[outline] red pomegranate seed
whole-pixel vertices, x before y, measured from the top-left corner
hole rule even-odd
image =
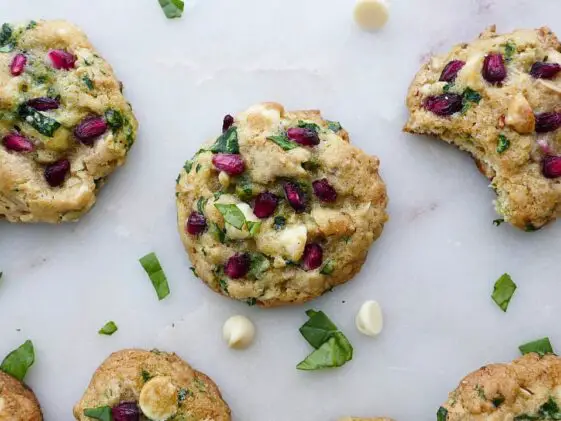
[[[188,234],[194,235],[198,235],[205,231],[207,225],[205,216],[199,212],[193,211],[189,216],[186,225],[186,230]]]
[[[270,216],[275,212],[278,202],[278,197],[270,192],[261,193],[256,197],[253,209],[254,214],[259,218],[266,218]]]
[[[303,266],[305,270],[312,270],[316,269],[322,265],[323,259],[323,252],[322,248],[319,244],[315,243],[311,243],[306,245],[304,250],[303,257]]]
[[[314,181],[312,184],[315,195],[323,202],[332,202],[336,201],[337,197],[337,193],[333,187],[330,184],[326,178]]]
[[[117,406],[113,407],[111,411],[112,413],[113,421],[140,421],[140,411],[136,403],[137,402],[120,402]]]
[[[319,144],[320,140],[318,135],[316,131],[311,129],[303,128],[291,128],[287,130],[287,137],[291,140],[295,141],[295,142],[305,146],[313,146]]]
[[[507,72],[506,68],[502,54],[496,53],[491,53],[485,57],[482,70],[482,75],[486,81],[495,84],[502,82],[507,76]]]
[[[541,79],[553,79],[561,70],[561,65],[555,63],[536,62],[532,66],[530,73],[534,78]]]
[[[85,118],[75,127],[74,132],[75,137],[79,139],[83,143],[87,145],[92,145],[94,140],[105,133],[108,129],[107,122],[103,118],[95,116]]]
[[[20,134],[14,132],[6,135],[2,140],[4,147],[8,150],[18,152],[30,152],[34,150],[34,145],[31,141]]]
[[[245,169],[245,165],[241,155],[237,154],[230,154],[216,153],[212,158],[212,163],[218,170],[226,172],[229,175],[238,175],[243,173]]]
[[[223,122],[222,131],[225,132],[233,125],[234,121],[234,117],[228,114],[224,117]]]
[[[546,113],[535,114],[535,118],[536,122],[535,127],[536,132],[541,133],[549,132],[557,130],[561,125],[561,113],[555,112],[544,112]]]
[[[22,74],[25,68],[27,61],[27,57],[23,54],[17,54],[13,59],[10,65],[10,71],[13,76],[18,76]]]
[[[543,175],[547,178],[554,178],[561,177],[561,156],[546,156],[542,162],[542,171]]]
[[[232,279],[238,279],[243,277],[249,272],[251,260],[249,255],[246,253],[239,253],[229,258],[224,268],[224,271],[227,276]]]
[[[49,51],[48,56],[51,61],[52,65],[55,69],[69,70],[75,67],[74,66],[76,61],[76,57],[72,54],[64,50],[59,49],[57,50],[53,50]]]
[[[47,166],[45,169],[44,175],[46,180],[50,186],[55,187],[59,186],[64,183],[66,176],[70,170],[70,162],[66,159],[62,159]]]
[[[424,107],[428,110],[439,116],[449,116],[457,112],[461,111],[463,104],[463,99],[461,95],[452,93],[448,93],[435,96],[431,96],[426,99],[424,103]]]
[[[27,105],[36,110],[41,111],[45,111],[54,109],[58,109],[60,105],[59,101],[55,99],[47,97],[41,97],[35,98],[27,101]]]
[[[459,71],[463,68],[466,63],[460,60],[453,60],[446,65],[441,74],[439,81],[449,82],[453,82],[456,78]]]
[[[298,213],[303,212],[306,207],[306,200],[305,195],[301,188],[296,184],[292,182],[285,182],[284,187],[285,197],[293,209]]]

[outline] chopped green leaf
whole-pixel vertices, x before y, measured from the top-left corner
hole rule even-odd
[[[510,142],[507,137],[502,134],[501,133],[498,137],[498,142],[497,146],[496,151],[500,154],[506,151],[510,146]]]
[[[225,231],[220,228],[216,223],[212,222],[211,221],[209,228],[209,232],[213,238],[221,243],[224,243],[225,241],[226,236]]]
[[[94,88],[94,83],[87,75],[83,77],[82,80],[89,90],[93,90]]]
[[[478,104],[481,100],[482,98],[480,94],[476,91],[468,87],[464,91],[462,95],[463,99],[462,98],[463,107],[461,111],[462,114],[464,114],[470,109],[473,104]]]
[[[445,421],[447,420],[448,412],[446,408],[442,407],[440,407],[437,412],[437,421]]]
[[[320,129],[318,125],[316,123],[301,121],[303,120],[299,120],[298,123],[298,127],[314,131],[317,133]]]
[[[204,210],[206,206],[208,199],[202,197],[198,199],[197,204],[197,209],[199,213],[204,214]]]
[[[251,180],[245,175],[241,175],[243,176],[238,177],[236,183],[236,188],[235,193],[238,198],[243,201],[249,201],[253,196],[253,186]]]
[[[6,46],[10,41],[12,37],[13,32],[12,28],[9,23],[5,23],[1,26],[0,33],[0,46]]]
[[[335,265],[333,261],[332,260],[328,260],[324,265],[320,271],[320,274],[327,275],[331,275],[333,272],[335,268]]]
[[[505,312],[506,312],[511,299],[517,287],[517,286],[512,280],[509,274],[505,273],[496,281],[494,285],[494,289],[492,294],[492,298],[499,307]]]
[[[178,392],[178,402],[179,404],[184,401],[187,397],[188,396],[193,394],[187,389],[183,388],[180,388]]]
[[[443,92],[446,93],[450,92],[451,88],[455,85],[452,83],[447,83],[443,88]]]
[[[261,222],[246,221],[246,225],[250,234],[250,236],[254,237],[257,233],[258,235],[261,226]]]
[[[237,229],[242,230],[246,220],[244,215],[238,207],[234,204],[215,204],[215,206],[224,217],[225,221]]]
[[[33,20],[31,20],[28,24],[26,28],[28,30],[34,29],[37,25],[37,22]]]
[[[96,408],[90,408],[84,409],[84,415],[88,417],[96,419],[102,421],[113,421],[111,407],[107,406],[101,406]]]
[[[286,218],[283,216],[276,216],[274,219],[274,224],[273,226],[275,230],[280,230],[285,227],[286,223]]]
[[[500,395],[497,397],[492,399],[492,403],[495,407],[496,408],[500,407],[505,400],[504,396]]]
[[[225,279],[221,278],[219,281],[219,284],[222,291],[226,294],[228,294],[228,283]]]
[[[266,256],[260,253],[255,252],[250,254],[250,269],[248,273],[248,277],[256,279],[259,279],[264,272],[270,267],[270,263]]]
[[[22,119],[29,124],[34,128],[40,133],[48,137],[53,137],[55,132],[61,125],[60,123],[53,119],[43,114],[29,106],[23,103],[19,108],[19,114]]]
[[[213,194],[214,199],[217,200],[224,194],[222,191],[218,191]]]
[[[484,388],[477,384],[475,387],[475,389],[481,399],[486,400],[486,398]]]
[[[23,380],[28,370],[33,364],[35,360],[34,348],[31,340],[27,340],[22,345],[11,352],[6,356],[0,365],[0,370],[23,382]]]
[[[203,166],[199,163],[197,163],[195,170],[196,173],[198,173],[202,167]]]
[[[191,160],[187,160],[184,165],[183,167],[186,172],[189,173],[190,173],[191,170],[193,165],[193,161]]]
[[[327,368],[340,367],[352,359],[353,353],[353,348],[345,336],[341,332],[337,331],[330,338],[314,351],[304,360],[297,365],[297,369],[304,370],[315,370]]]
[[[156,291],[159,300],[162,300],[167,297],[170,293],[170,291],[166,276],[155,253],[152,252],[143,257],[139,260],[142,266],[149,276],[154,288]]]
[[[536,353],[541,356],[548,354],[553,354],[554,352],[548,337],[544,337],[546,338],[539,339],[519,346],[519,349],[522,355],[525,355],[529,353]]]
[[[509,63],[512,59],[517,50],[516,48],[516,44],[512,41],[508,41],[505,45],[505,60]]]
[[[113,130],[117,130],[123,126],[123,119],[122,114],[117,110],[113,109],[109,109],[105,111],[105,119],[107,123]]]
[[[308,161],[302,163],[302,167],[307,171],[311,171],[310,172],[317,170],[320,166],[321,165],[319,161],[317,159],[313,158]]]
[[[159,0],[159,3],[167,18],[169,19],[180,18],[184,10],[184,0]]]
[[[342,128],[341,124],[339,122],[335,121],[331,121],[327,120],[328,128],[334,132],[337,132],[341,130]]]
[[[287,137],[285,133],[283,133],[279,135],[275,135],[267,137],[267,139],[272,141],[282,148],[285,151],[293,149],[299,146],[293,142]]]
[[[213,153],[222,153],[239,154],[239,148],[237,130],[236,126],[232,126],[217,139],[215,143],[210,149]]]
[[[149,381],[153,376],[147,371],[143,369],[141,372],[141,376],[143,380],[145,383]]]
[[[119,329],[118,328],[114,321],[109,321],[97,332],[100,334],[107,335],[111,335],[117,331]]]
[[[0,47],[0,53],[7,53],[12,52],[15,48],[15,44],[13,43],[9,43],[5,45]]]
[[[537,414],[535,415],[524,414],[514,417],[514,421],[520,421],[543,420],[561,420],[561,413],[557,404],[553,398],[549,396],[549,398],[538,410]]]
[[[299,330],[302,335],[308,342],[312,346],[317,349],[333,335],[338,329],[328,317],[322,311],[308,310],[306,313],[310,318]]]
[[[503,223],[505,222],[504,218],[499,218],[501,219],[497,219],[493,220],[493,224],[498,227],[499,226]]]
[[[195,268],[193,267],[188,268],[191,270],[194,276],[198,278],[199,277],[197,273]]]

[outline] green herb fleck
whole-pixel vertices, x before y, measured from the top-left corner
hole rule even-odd
[[[234,126],[232,126],[217,139],[215,143],[210,149],[211,152],[216,153],[222,153],[239,154],[239,145],[238,141],[237,128]]]
[[[529,223],[527,225],[526,223],[525,229],[524,227],[525,232],[534,232],[538,230],[540,228],[535,227],[533,224]]]
[[[255,279],[259,279],[265,271],[269,269],[270,263],[266,256],[260,253],[250,253],[250,269],[248,273],[248,277]]]
[[[216,223],[212,222],[211,223],[209,228],[209,232],[213,238],[221,243],[224,243],[225,241],[226,236],[225,231],[220,228]]]
[[[497,219],[493,220],[493,224],[498,227],[499,226],[503,223],[505,222],[504,218],[499,218],[501,219]]]
[[[143,369],[141,372],[141,376],[143,380],[145,383],[149,381],[153,376],[147,371]]]
[[[297,369],[304,370],[317,370],[327,368],[340,367],[352,359],[353,349],[346,337],[340,332],[335,332],[332,336],[317,349],[311,353],[308,357],[297,365]]]
[[[222,291],[226,294],[228,294],[228,283],[225,279],[221,278],[219,281],[219,284]]]
[[[495,407],[496,408],[500,407],[505,400],[504,396],[500,395],[497,397],[492,399],[492,403]]]
[[[8,354],[4,359],[0,365],[0,370],[23,382],[23,380],[28,370],[33,364],[35,359],[34,349],[32,341],[27,340],[20,346]]]
[[[26,28],[28,30],[34,29],[37,25],[37,22],[33,20],[31,20],[28,24]]]
[[[197,204],[197,209],[199,213],[204,214],[204,210],[206,206],[208,199],[202,197],[198,199]]]
[[[483,386],[482,388],[479,384],[475,385],[475,389],[478,395],[481,399],[486,400],[485,392],[484,391]]]
[[[448,412],[446,408],[442,407],[440,407],[437,412],[437,421],[445,421],[447,420]]]
[[[202,167],[200,163],[199,163],[196,165],[195,172],[198,173]]]
[[[199,278],[198,274],[197,273],[195,268],[194,267],[190,267],[190,269],[195,277]]]
[[[279,135],[275,135],[267,137],[267,139],[272,141],[286,151],[289,150],[296,148],[298,145],[293,142],[289,140],[285,133],[283,133]]]
[[[522,355],[525,355],[529,353],[536,353],[540,356],[543,356],[547,354],[553,354],[554,352],[552,346],[548,337],[544,337],[546,338],[539,339],[519,346],[519,349]]]
[[[511,299],[517,287],[517,286],[512,280],[509,274],[505,273],[495,282],[493,291],[492,296],[493,301],[505,312],[506,312],[509,305]]]
[[[246,220],[246,225],[250,235],[251,236],[253,237],[259,233],[261,225],[261,222],[247,221]]]
[[[187,389],[183,388],[180,388],[178,392],[177,400],[179,405],[181,405],[182,402],[185,401],[188,396],[193,396],[192,392]]]
[[[117,130],[123,126],[123,119],[122,114],[118,111],[114,109],[109,109],[105,111],[105,118],[108,124],[113,130]]]
[[[8,53],[14,50],[15,48],[15,44],[13,43],[9,43],[5,45],[0,47],[0,53]]]
[[[165,274],[155,253],[152,252],[143,257],[139,260],[142,266],[147,273],[157,294],[159,300],[162,300],[167,297],[170,293],[170,291],[166,275]]]
[[[257,301],[257,299],[253,297],[251,298],[249,298],[245,300],[245,301],[248,306],[252,306],[256,305]]]
[[[55,132],[61,125],[60,123],[53,119],[43,114],[29,106],[23,103],[19,108],[19,114],[22,119],[29,124],[34,128],[40,133],[48,137],[53,137]]]
[[[502,134],[501,133],[498,137],[498,142],[497,146],[496,151],[500,154],[506,151],[510,146],[510,142],[507,137]]]
[[[222,191],[218,191],[213,194],[214,199],[217,200],[224,194]]]
[[[313,171],[317,170],[320,166],[320,162],[317,159],[313,158],[311,160],[306,162],[302,163],[302,167],[307,171]]]
[[[512,41],[508,41],[505,45],[505,60],[508,62],[510,62],[516,52],[516,44]]]
[[[333,261],[332,260],[328,260],[324,265],[320,271],[321,274],[326,275],[331,275],[335,269],[335,265]]]
[[[514,417],[515,421],[545,420],[561,420],[561,413],[557,404],[553,398],[549,397],[548,401],[545,402],[538,410],[537,415],[532,415],[524,414]]]
[[[247,176],[242,176],[237,179],[236,183],[236,187],[235,194],[243,201],[249,201],[253,196],[253,188],[251,182]]]
[[[12,28],[8,23],[4,23],[0,30],[0,52],[5,53],[11,52],[15,48],[15,44],[12,40],[13,31]]]
[[[93,90],[94,88],[94,83],[92,79],[90,79],[87,75],[83,77],[82,80],[89,90]]]
[[[118,328],[114,321],[109,321],[97,332],[100,334],[107,335],[111,335],[117,331],[119,329]]]
[[[244,215],[238,207],[234,204],[215,204],[215,206],[224,217],[225,221],[237,229],[242,230],[246,220]]]
[[[108,406],[101,406],[96,408],[88,408],[84,409],[84,415],[88,417],[96,419],[102,421],[113,421],[112,414],[112,409]]]
[[[328,128],[334,132],[337,132],[341,130],[342,128],[341,124],[339,122],[335,121],[331,121],[327,120]]]
[[[320,129],[318,125],[316,123],[301,121],[303,120],[299,120],[297,125],[299,128],[303,128],[309,130],[311,130],[317,133]]]
[[[187,160],[184,165],[183,167],[186,172],[189,173],[190,173],[191,170],[193,165],[193,161],[191,160]]]
[[[274,218],[274,222],[273,226],[275,230],[280,230],[285,227],[286,223],[286,218],[283,216],[277,216]]]
[[[454,85],[453,83],[446,83],[446,84],[443,88],[443,92],[445,93],[449,93],[451,89]]]
[[[463,107],[461,111],[462,114],[464,114],[470,109],[473,104],[478,104],[481,100],[482,98],[480,94],[476,91],[468,87],[464,91],[462,95],[462,99]]]
[[[159,0],[159,3],[165,15],[169,19],[180,18],[184,10],[184,0]]]

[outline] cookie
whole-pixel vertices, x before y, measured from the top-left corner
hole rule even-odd
[[[279,103],[265,103],[253,106],[236,117],[226,116],[222,135],[205,144],[199,152],[186,163],[177,180],[178,225],[181,237],[193,265],[194,273],[215,291],[235,299],[267,307],[308,301],[351,279],[360,269],[365,260],[370,246],[380,235],[387,218],[385,210],[387,203],[386,188],[378,172],[379,160],[349,144],[348,133],[336,122],[324,120],[318,111],[286,111]]]
[[[0,372],[0,421],[42,421],[43,419],[40,406],[32,390],[15,378],[1,371]]]
[[[149,351],[131,349],[117,352],[110,355],[95,372],[88,387],[80,401],[75,405],[73,413],[78,421],[90,421],[94,419],[110,419],[109,415],[105,418],[89,417],[95,414],[113,414],[113,419],[125,419],[127,415],[135,415],[137,420],[140,415],[154,421],[179,421],[183,420],[202,421],[230,421],[230,409],[221,396],[219,389],[210,378],[194,369],[176,355],[155,350]]]
[[[44,222],[53,223],[76,220],[94,205],[97,193],[107,176],[124,163],[128,152],[135,140],[138,124],[122,92],[122,86],[116,78],[110,65],[98,54],[82,31],[70,23],[62,21],[32,21],[24,24],[3,24],[0,29],[0,218],[13,222]]]
[[[559,392],[561,385],[561,358],[554,355],[548,355],[541,357],[533,352],[507,364],[495,364],[486,366],[470,374],[462,380],[457,389],[450,394],[448,400],[438,411],[438,421],[467,421],[490,420],[495,421],[559,419],[561,415],[561,396]]]
[[[457,45],[447,54],[432,57],[417,74],[408,92],[407,100],[410,116],[404,130],[408,132],[436,136],[471,154],[483,174],[491,180],[491,186],[497,193],[496,210],[504,220],[521,229],[533,231],[555,219],[560,212],[561,192],[561,119],[559,100],[561,93],[561,46],[555,35],[547,28],[532,30],[519,30],[499,36],[492,26],[473,42]]]

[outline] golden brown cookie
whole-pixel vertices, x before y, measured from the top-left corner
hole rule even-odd
[[[214,290],[229,297],[266,307],[308,301],[349,280],[359,271],[365,260],[370,246],[379,236],[387,219],[386,211],[387,199],[385,186],[378,173],[379,163],[378,159],[349,144],[348,133],[336,122],[324,120],[318,111],[286,111],[279,103],[263,103],[252,107],[233,118],[226,116],[222,135],[206,144],[185,166],[177,179],[177,200],[179,232],[194,267],[195,274]]]
[[[480,169],[491,181],[491,187],[497,192],[496,211],[508,222],[519,228],[532,231],[555,219],[561,210],[561,129],[561,109],[559,102],[561,91],[561,47],[555,35],[547,28],[532,30],[519,30],[499,36],[492,27],[480,35],[476,41],[455,46],[449,53],[432,57],[417,74],[408,92],[407,100],[410,116],[404,130],[409,132],[436,136],[470,153],[476,160]]]
[[[122,87],[111,67],[97,52],[80,29],[65,21],[33,21],[23,24],[4,24],[0,29],[0,140],[0,218],[13,222],[46,222],[53,223],[76,220],[94,205],[97,192],[106,177],[125,162],[126,156],[136,137],[137,123],[130,106],[122,95]]]
[[[40,406],[32,390],[20,381],[5,373],[0,370],[0,421],[42,421],[43,419]]]
[[[89,421],[93,419],[88,414],[112,413],[114,418],[128,414],[141,415],[153,421],[230,421],[230,409],[223,400],[219,390],[212,380],[202,373],[195,370],[176,355],[155,350],[149,351],[131,349],[117,352],[110,355],[95,372],[88,387],[80,401],[74,406],[74,417],[80,421]]]

